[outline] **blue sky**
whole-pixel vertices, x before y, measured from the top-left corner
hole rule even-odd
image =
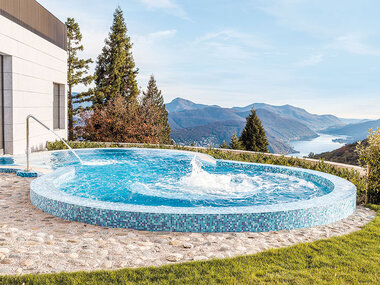
[[[38,1],[63,21],[68,17],[74,17],[79,23],[83,34],[84,56],[95,59],[100,52],[112,22],[112,16],[116,6],[120,5],[125,15],[128,31],[134,44],[133,51],[136,64],[140,71],[138,79],[140,87],[145,88],[149,75],[154,74],[167,103],[178,96],[205,104],[216,104],[226,107],[249,105],[254,102],[262,102],[277,105],[289,104],[302,107],[313,113],[322,114],[330,113],[347,118],[380,118],[380,1],[374,0],[242,0],[238,1],[210,0],[118,0],[40,0]],[[78,86],[79,92],[84,87]]]

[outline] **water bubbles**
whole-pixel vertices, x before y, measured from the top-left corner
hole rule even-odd
[[[299,200],[309,199],[326,194],[329,190],[327,187],[299,176],[264,171],[253,164],[231,163],[219,163],[215,165],[205,161],[196,154],[185,152],[163,150],[131,149],[117,150],[87,150],[81,155],[84,159],[84,165],[78,164],[71,166],[75,171],[58,172],[55,183],[60,190],[72,195],[96,200],[153,206],[194,207],[201,206],[239,206],[260,205],[293,202]]]

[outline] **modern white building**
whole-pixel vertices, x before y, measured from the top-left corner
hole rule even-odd
[[[65,24],[60,21],[37,2],[33,0],[0,0],[0,154],[20,154],[25,153],[26,145],[26,118],[30,113],[40,120],[63,137],[67,138],[67,98],[66,93],[67,71],[67,37]],[[30,121],[30,144],[32,151],[44,148],[47,141],[54,141],[56,137],[36,122]]]

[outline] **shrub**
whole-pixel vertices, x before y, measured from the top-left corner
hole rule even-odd
[[[380,128],[374,131],[370,130],[367,139],[367,146],[359,143],[357,147],[357,151],[359,155],[360,163],[368,168],[367,169],[366,202],[376,204],[380,204]]]
[[[87,111],[81,113],[81,119],[84,123],[83,126],[79,126],[77,129],[78,136],[88,141],[109,142],[151,143],[154,144],[160,142],[160,134],[161,126],[156,124],[155,123],[155,118],[147,115],[150,113],[143,110],[144,109],[127,102],[122,96],[117,96],[111,99],[102,107],[94,107],[91,112]]]

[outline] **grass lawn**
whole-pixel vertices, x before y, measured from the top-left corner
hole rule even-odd
[[[282,283],[299,284],[355,284],[359,283],[380,284],[380,206],[370,205],[369,207],[377,211],[377,217],[360,231],[341,237],[336,237],[309,243],[301,244],[282,249],[270,250],[251,256],[246,256],[229,259],[185,263],[159,267],[153,267],[137,269],[126,269],[115,271],[105,271],[51,274],[0,277],[0,284],[214,284],[218,283],[227,284],[278,284]]]

